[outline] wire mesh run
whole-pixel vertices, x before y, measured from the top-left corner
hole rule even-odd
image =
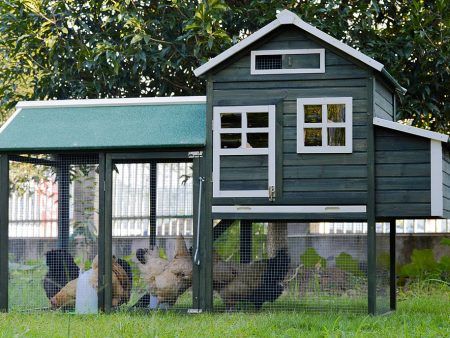
[[[390,311],[391,306],[390,301],[390,245],[389,226],[383,228],[377,227],[376,230],[376,313],[381,314]]]
[[[147,163],[116,163],[113,175],[113,249],[114,261],[125,267],[130,281],[130,291],[129,300],[122,306],[136,310],[176,309],[184,310],[192,307],[192,260],[191,256],[192,238],[192,205],[193,201],[192,174],[192,163],[183,162],[161,163],[152,161]]]
[[[349,235],[309,235],[309,223],[288,223],[281,221],[259,222],[232,220],[217,220],[214,222],[213,269],[214,308],[218,311],[257,310],[306,310],[310,311],[341,310],[360,312],[367,312],[367,234]]]
[[[28,311],[46,309],[60,309],[69,310],[74,309],[80,269],[89,273],[91,277],[89,281],[92,289],[97,287],[97,280],[95,258],[97,254],[98,218],[98,158],[94,155],[80,156],[49,155],[15,156],[10,163],[10,184],[11,188],[10,201],[9,240],[9,311]],[[93,291],[93,303],[97,303],[97,292]]]

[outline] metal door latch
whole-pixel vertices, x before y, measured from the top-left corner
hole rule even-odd
[[[275,201],[276,194],[275,191],[275,187],[273,186],[269,186],[269,201],[271,202]]]

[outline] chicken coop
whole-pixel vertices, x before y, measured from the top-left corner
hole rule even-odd
[[[206,80],[206,97],[186,97],[22,102],[0,131],[0,309],[4,311],[55,309],[71,310],[86,298],[88,287],[97,307],[106,313],[118,308],[130,310],[233,311],[306,311],[343,310],[380,314],[396,309],[395,237],[397,219],[450,218],[450,153],[448,136],[398,123],[396,101],[405,91],[378,62],[301,20],[298,16],[286,10],[279,13],[275,20],[196,69],[194,74]],[[319,231],[328,222],[352,223],[355,231],[330,234]]]

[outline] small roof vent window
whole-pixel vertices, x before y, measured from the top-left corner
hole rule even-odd
[[[262,74],[283,74],[316,73],[325,73],[325,49],[320,48],[318,49],[302,49],[280,50],[260,50],[251,52],[251,74],[255,75]]]

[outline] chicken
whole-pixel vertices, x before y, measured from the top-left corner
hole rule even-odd
[[[112,306],[118,306],[125,303],[129,300],[131,292],[132,279],[123,266],[130,266],[126,262],[122,260],[122,265],[115,258],[113,258],[112,275]],[[50,300],[53,308],[72,306],[75,305],[77,284],[78,278],[69,282]],[[89,281],[92,286],[93,287],[98,290],[98,256],[96,256],[92,263],[92,268],[93,272]]]
[[[63,249],[56,249],[48,251],[45,255],[46,259],[46,264],[48,267],[48,271],[44,278],[43,282],[43,286],[47,296],[49,300],[55,295],[69,282],[74,279],[78,278],[79,269],[71,255],[67,251]]]
[[[224,262],[216,254],[213,275],[213,283],[214,289],[218,292],[226,306],[227,310],[233,310],[236,304],[241,301],[249,302],[253,304],[256,310],[259,310],[265,302],[271,302],[277,299],[283,291],[283,287],[281,283],[287,274],[290,260],[287,249],[279,249],[274,257],[257,261],[247,264],[236,265]],[[229,270],[229,275],[225,272]]]
[[[177,236],[175,255],[171,262],[159,257],[159,250],[151,250],[146,257],[145,264],[140,264],[139,266],[143,280],[147,283],[149,292],[158,299],[158,304],[167,304],[169,307],[175,304],[179,296],[187,290],[191,286],[192,280],[192,272],[193,266],[191,256],[186,246],[183,236]]]

